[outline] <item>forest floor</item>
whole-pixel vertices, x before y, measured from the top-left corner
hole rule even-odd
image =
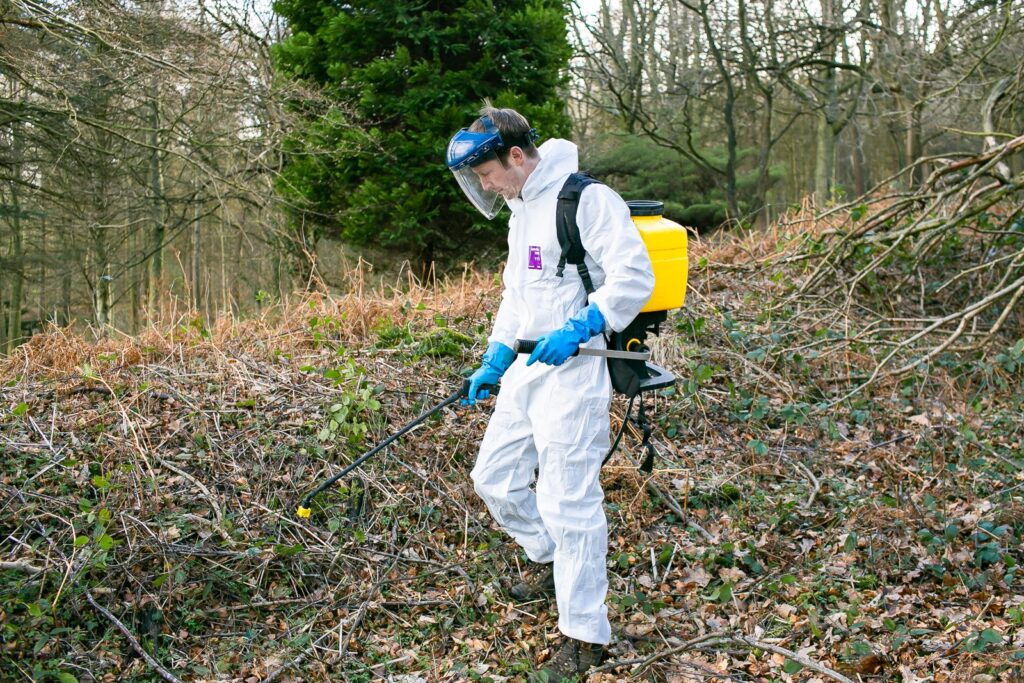
[[[319,496],[307,521],[294,514],[302,495],[366,449],[457,389],[481,354],[498,292],[493,275],[471,275],[436,286],[334,297],[312,296],[249,321],[208,328],[197,318],[138,336],[88,342],[71,330],[52,330],[17,349],[0,366],[0,680],[52,681],[516,681],[553,652],[559,641],[554,603],[512,604],[502,590],[524,558],[492,522],[468,477],[491,406],[449,406],[367,464],[354,479]],[[804,324],[780,303],[808,266],[787,256],[787,238],[773,234],[710,245],[692,244],[691,293],[654,344],[654,361],[675,371],[679,384],[648,401],[659,456],[650,478],[638,472],[635,430],[602,474],[610,533],[608,606],[614,635],[609,660],[589,681],[899,681],[909,683],[1024,681],[1024,410],[1024,344],[1009,337],[977,357],[942,355],[908,376],[882,381],[843,400],[834,387],[845,370],[869,371],[882,351],[869,344],[830,344],[859,323],[852,308],[828,328]],[[615,399],[613,427],[621,422],[625,402]]]

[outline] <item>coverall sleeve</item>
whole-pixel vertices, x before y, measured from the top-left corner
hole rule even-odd
[[[600,184],[591,184],[582,191],[577,217],[582,242],[586,251],[605,273],[604,281],[589,298],[590,303],[597,305],[611,330],[620,331],[633,320],[650,298],[654,285],[654,275],[648,252],[638,231],[631,219],[628,206],[611,188]]]

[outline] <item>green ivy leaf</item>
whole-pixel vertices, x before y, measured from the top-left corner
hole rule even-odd
[[[994,645],[1001,644],[1003,639],[999,632],[992,628],[988,628],[980,632],[978,638],[979,643],[983,643],[986,645]]]
[[[288,545],[282,544],[276,544],[274,547],[274,553],[281,557],[291,557],[299,554],[304,551],[304,546],[301,544]]]

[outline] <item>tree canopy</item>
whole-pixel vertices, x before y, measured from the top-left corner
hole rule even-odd
[[[523,112],[544,138],[567,134],[570,125],[562,95],[570,53],[565,4],[555,0],[522,0],[413,3],[409,1],[372,0],[341,5],[325,0],[278,0],[273,9],[290,23],[291,35],[274,47],[275,62],[281,74],[324,86],[337,103],[330,111],[307,110],[304,123],[294,131],[279,189],[302,207],[295,214],[308,239],[329,234],[357,244],[375,244],[415,253],[425,267],[442,256],[463,257],[496,242],[495,236],[505,230],[501,220],[487,224],[464,199],[442,161],[446,144],[453,132],[471,122],[485,97]]]

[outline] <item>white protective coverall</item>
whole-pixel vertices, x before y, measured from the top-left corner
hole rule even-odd
[[[602,461],[609,447],[610,378],[604,358],[577,356],[556,367],[539,363],[527,367],[523,356],[507,370],[472,475],[474,486],[498,524],[522,546],[530,560],[541,563],[553,562],[560,631],[567,636],[590,643],[607,644],[611,635],[605,602],[607,587],[607,526],[599,477]],[[509,253],[503,276],[503,294],[490,339],[511,347],[517,338],[533,339],[557,329],[589,302],[575,265],[567,264],[562,278],[555,274],[560,255],[555,222],[557,195],[569,174],[578,170],[578,150],[572,142],[554,139],[539,147],[541,161],[528,177],[519,198],[507,202],[512,212],[508,237]],[[595,292],[588,299],[603,312],[608,328],[618,331],[631,322],[652,294],[654,278],[649,256],[623,200],[607,186],[594,184],[582,191],[577,220]],[[584,346],[605,348],[605,338],[599,333]],[[539,471],[535,494],[529,487],[537,467]]]

